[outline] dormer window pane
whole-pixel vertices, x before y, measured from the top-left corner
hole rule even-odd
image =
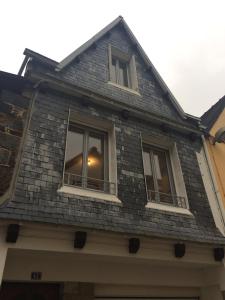
[[[116,77],[116,61],[113,57],[112,62],[112,69],[111,67],[112,75],[111,73],[112,79],[111,80],[116,83],[117,82]]]
[[[128,81],[128,67],[126,63],[120,62],[119,61],[119,65],[118,72],[119,70],[118,78],[118,82],[119,84],[127,87],[129,86]]]
[[[119,58],[112,57],[111,72],[111,80],[116,83],[122,86],[129,87],[129,81],[128,74],[129,74],[128,67],[129,69],[128,63],[125,62],[120,60]]]

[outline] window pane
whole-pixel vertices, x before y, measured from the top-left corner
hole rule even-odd
[[[118,83],[121,85],[128,87],[128,80],[127,71],[127,67],[126,63],[119,62],[118,78]]]
[[[150,201],[153,197],[154,199],[154,193],[151,192],[155,190],[153,176],[153,174],[151,162],[150,157],[150,153],[144,151],[143,153],[144,171],[145,178],[147,187],[148,195]]]
[[[65,167],[65,183],[73,185],[81,185],[82,180],[81,175],[82,177],[83,156],[83,148],[84,136],[83,131],[71,125],[68,132],[67,139],[66,155],[65,160],[66,160]]]
[[[93,133],[91,133],[89,137],[88,144],[88,160],[87,162],[88,174],[87,176],[93,179],[88,179],[88,187],[90,188],[102,190],[104,189],[104,181],[103,183],[104,177],[104,135],[97,134]]]
[[[154,162],[155,170],[155,175],[157,180],[158,186],[158,191],[162,193],[169,194],[171,194],[171,188],[169,178],[169,174],[167,164],[166,154],[164,151],[154,150],[153,151]],[[173,202],[171,195],[164,195],[160,194],[160,202],[164,202],[169,203]]]
[[[111,81],[116,83],[116,61],[113,57],[112,59],[111,74]]]

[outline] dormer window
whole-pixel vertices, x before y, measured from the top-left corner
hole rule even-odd
[[[109,81],[115,85],[137,91],[138,89],[137,77],[135,60],[135,56],[121,51],[113,46],[109,45]]]
[[[112,57],[112,79],[111,77],[112,82],[113,82],[126,87],[130,87],[129,72],[129,67],[128,63],[119,59],[115,57]]]

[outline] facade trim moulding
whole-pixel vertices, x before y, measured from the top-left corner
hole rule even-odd
[[[95,92],[95,91],[77,86],[56,78],[50,74],[46,75],[40,74],[36,72],[36,73],[32,75],[31,79],[38,81],[42,80],[42,84],[43,88],[49,88],[63,93],[69,95],[81,97],[86,97],[90,101],[101,106],[108,107],[115,110],[119,111],[124,110],[129,110],[129,116],[134,116],[153,123],[160,125],[165,124],[174,129],[180,132],[186,132],[190,134],[194,134],[197,136],[201,137],[202,132],[200,127],[194,128],[188,127],[183,124],[167,118],[153,113],[151,112],[147,112],[137,107],[132,106],[118,101],[114,99]]]

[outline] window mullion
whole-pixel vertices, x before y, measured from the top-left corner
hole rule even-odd
[[[168,155],[166,155],[166,161],[168,173],[169,180],[170,186],[172,196],[173,204],[176,206],[177,205],[176,200],[174,196],[175,196],[175,189],[173,179],[172,170],[170,166],[170,163]]]
[[[120,60],[116,59],[116,83],[119,84],[120,84],[119,79],[119,61]]]
[[[153,179],[155,191],[156,191],[155,196],[155,200],[158,202],[160,202],[159,188],[158,186],[157,175],[155,163],[153,150],[150,150],[149,155],[150,153],[150,159],[152,166]]]
[[[104,135],[104,145],[103,143],[104,151],[104,191],[110,191],[111,187],[110,188],[110,183],[106,183],[105,181],[109,181],[109,177],[106,175],[109,173],[108,156],[108,148],[107,137],[108,136]]]
[[[126,71],[127,75],[128,87],[131,88],[132,88],[130,75],[129,68],[130,68],[129,65],[126,65]]]
[[[84,137],[83,154],[83,160],[82,177],[82,185],[85,189],[87,187],[87,183],[88,167],[88,143],[89,133],[86,129],[84,132]]]

